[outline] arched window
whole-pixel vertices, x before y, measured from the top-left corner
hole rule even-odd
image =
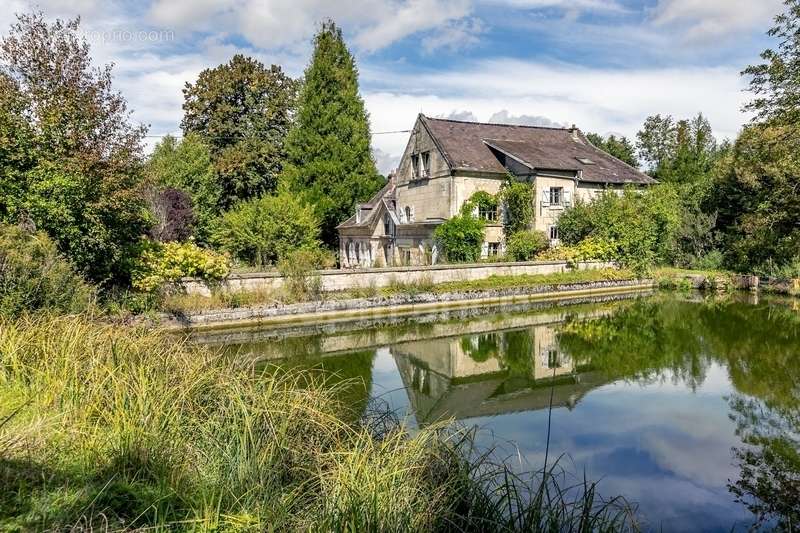
[[[410,206],[405,206],[404,210],[405,212],[405,216],[407,223],[413,222],[412,221],[412,210]]]

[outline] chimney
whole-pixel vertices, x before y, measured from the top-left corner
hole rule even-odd
[[[574,123],[569,129],[569,131],[572,137],[573,141],[578,142],[580,142],[580,138],[578,134],[579,129],[577,127]]]

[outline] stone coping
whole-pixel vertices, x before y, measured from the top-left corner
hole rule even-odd
[[[506,262],[469,263],[459,264],[443,264],[420,266],[409,266],[374,268],[330,269],[313,271],[316,275],[325,276],[347,275],[363,273],[423,272],[431,271],[476,269],[481,268],[531,266],[541,265],[546,266],[552,265],[565,266],[569,264],[565,261],[545,261],[513,262]],[[276,269],[271,271],[240,273],[233,273],[223,280],[240,279],[271,278],[278,278],[283,277]],[[578,262],[578,265],[606,265],[606,263],[597,261]],[[184,282],[205,281],[200,278],[186,277],[179,281]]]

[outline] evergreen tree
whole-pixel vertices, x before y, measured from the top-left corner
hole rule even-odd
[[[272,65],[269,69],[255,59],[236,54],[229,63],[201,72],[195,84],[187,83],[184,92],[184,115],[182,127],[185,134],[196,133],[209,146],[218,181],[222,190],[221,206],[228,209],[239,200],[247,199],[275,190],[284,159],[284,141],[290,125],[296,94],[296,82],[284,74],[279,66]]]
[[[304,83],[300,93],[296,123],[288,135],[286,144],[287,160],[283,178],[290,189],[314,206],[322,223],[322,239],[328,246],[335,246],[337,237],[335,227],[350,216],[356,202],[366,200],[383,184],[370,151],[371,136],[368,115],[358,90],[358,74],[353,57],[344,43],[341,31],[331,20],[323,24],[314,41],[315,47],[311,62],[306,71]]]
[[[636,154],[636,150],[633,144],[624,136],[618,137],[612,134],[605,138],[598,134],[592,133],[587,133],[588,140],[596,147],[632,166],[638,168],[639,164]]]

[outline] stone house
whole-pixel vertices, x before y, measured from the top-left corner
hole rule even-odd
[[[577,199],[588,201],[608,190],[622,191],[624,187],[645,187],[657,181],[592,145],[579,129],[480,123],[431,118],[419,114],[397,170],[389,179],[385,187],[366,203],[357,205],[355,214],[338,226],[340,242],[340,264],[344,268],[434,264],[438,258],[438,251],[432,235],[436,227],[457,214],[463,205],[477,190],[497,194],[510,173],[519,180],[531,183],[535,190],[535,212],[533,228],[546,233],[554,245],[558,243],[557,221],[561,213]],[[501,212],[478,213],[486,222],[482,257],[503,255],[505,246]]]

